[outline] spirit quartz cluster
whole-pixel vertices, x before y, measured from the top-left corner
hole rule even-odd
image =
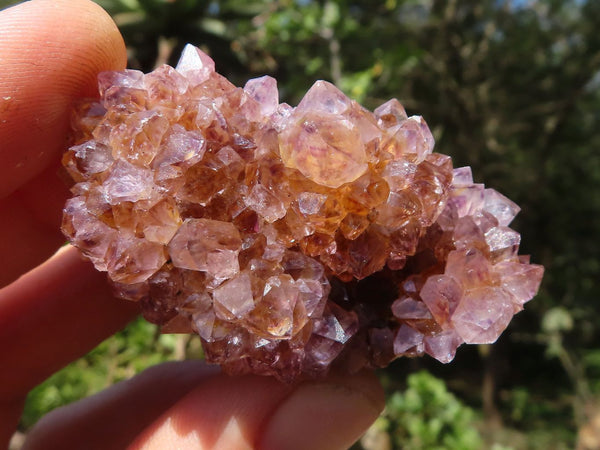
[[[473,182],[470,167],[454,168],[449,156],[433,152],[434,140],[422,117],[409,117],[395,98],[369,112],[326,81],[315,82],[296,108],[279,102],[276,81],[268,76],[248,81],[242,90],[214,71],[214,62],[197,48],[188,45],[175,69],[165,65],[148,74],[132,70],[102,73],[99,78],[100,100],[85,102],[76,112],[73,144],[62,161],[75,183],[64,211],[63,232],[99,270],[106,271],[119,297],[140,302],[145,318],[162,326],[163,331],[198,333],[208,361],[220,364],[227,372],[269,374],[286,381],[325,374],[332,364],[351,372],[364,367],[383,367],[397,357],[428,354],[442,362],[450,362],[461,343],[492,343],[498,338],[511,319],[538,290],[544,268],[517,254],[521,235],[507,227],[520,208],[496,191]]]

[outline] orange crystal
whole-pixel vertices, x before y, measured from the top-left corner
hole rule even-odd
[[[394,98],[370,113],[328,82],[317,81],[295,109],[279,101],[276,81],[268,76],[250,80],[242,90],[215,72],[213,60],[193,46],[187,46],[176,69],[165,65],[146,75],[136,71],[109,72],[99,75],[100,100],[84,102],[76,112],[73,144],[63,157],[63,165],[76,183],[64,211],[63,232],[101,272],[106,270],[118,296],[141,303],[146,319],[162,325],[165,332],[195,332],[201,337],[207,360],[221,364],[227,372],[270,374],[286,381],[323,375],[333,363],[349,371],[384,366],[396,357],[428,354],[443,362],[451,361],[459,344],[494,342],[517,311],[536,294],[544,269],[517,255],[520,235],[508,227],[519,207],[495,191],[473,183],[469,168],[453,169],[450,157],[433,152],[434,140],[423,118],[407,116],[401,104]]]

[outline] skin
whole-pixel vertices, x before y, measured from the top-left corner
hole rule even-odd
[[[88,0],[33,0],[0,12],[0,189],[0,259],[3,263],[0,277],[0,447],[6,446],[18,423],[27,392],[63,366],[81,356],[122,327],[138,314],[137,304],[112,299],[103,274],[98,273],[69,246],[57,251],[65,239],[60,232],[61,209],[69,193],[57,173],[67,138],[70,107],[77,98],[95,96],[97,72],[124,69],[127,60],[124,43],[114,23],[102,9]],[[343,449],[351,445],[381,412],[384,402],[382,390],[372,373],[340,376],[330,375],[327,379],[285,386],[268,377],[229,377],[199,361],[162,364],[99,394],[49,413],[28,434],[25,449],[118,448],[144,449],[165,448],[194,449]]]

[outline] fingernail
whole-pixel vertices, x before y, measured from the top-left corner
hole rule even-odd
[[[378,416],[383,409],[384,401],[382,389],[372,374],[363,374],[333,381],[308,383],[299,387],[276,411],[267,424],[259,448],[266,450],[302,450],[306,449],[317,450],[326,450],[347,449],[360,437]]]

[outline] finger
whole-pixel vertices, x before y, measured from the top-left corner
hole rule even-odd
[[[109,448],[126,448],[147,425],[152,422],[184,395],[204,380],[218,373],[218,368],[207,365],[200,361],[187,361],[166,363],[156,366],[129,380],[119,383],[96,395],[53,411],[40,420],[28,434],[26,443],[22,450],[59,450],[79,448],[90,450],[103,450]]]
[[[113,21],[97,4],[86,0],[33,0],[5,10],[0,15],[0,59],[2,66],[0,77],[0,141],[2,145],[0,153],[0,197],[7,195],[40,173],[53,162],[58,160],[63,149],[68,128],[70,108],[75,98],[96,95],[96,75],[103,70],[117,70],[125,67],[126,55],[122,39]]]
[[[0,273],[0,287],[48,258],[64,240],[59,231],[60,221],[60,209],[67,195],[67,189],[56,175],[61,155],[65,148],[71,106],[76,98],[96,95],[96,76],[101,70],[118,70],[125,67],[126,55],[122,39],[115,25],[107,14],[93,2],[85,0],[33,0],[0,12],[0,157],[0,200],[0,216],[6,219],[0,222],[0,235],[4,236],[0,249],[0,260],[9,262]]]
[[[364,372],[351,377],[337,377],[328,383],[316,383],[303,386],[284,402],[270,418],[261,435],[255,448],[270,450],[282,449],[293,450],[311,449],[316,450],[342,450],[350,448],[366,431],[383,410],[385,403],[383,390],[378,380],[372,372]]]
[[[365,373],[349,377],[330,377],[325,380],[304,383],[298,386],[284,385],[271,378],[254,376],[234,377],[207,372],[207,367],[195,361],[161,366],[150,370],[128,382],[122,383],[98,395],[58,410],[45,417],[30,433],[25,450],[83,448],[92,449],[123,448],[146,426],[145,432],[128,448],[231,449],[322,449],[333,450],[349,447],[362,434],[383,409],[383,395],[380,385],[372,374]],[[152,424],[147,425],[174,402],[178,402]]]
[[[66,239],[60,230],[62,211],[68,192],[66,186],[55,182],[58,167],[54,166],[48,169],[33,180],[26,186],[0,201],[0,233],[2,237],[0,241],[0,260],[5,261],[0,272],[0,287],[7,285],[23,274],[50,257]]]
[[[340,377],[331,376],[324,380],[303,383],[295,388],[278,383],[272,378],[252,376],[229,378],[224,376],[212,378],[185,396],[160,418],[146,429],[130,447],[131,450],[172,448],[187,449],[283,449],[290,450],[301,449],[328,450],[345,449],[352,445],[379,415],[385,405],[381,387],[373,374],[365,372],[357,375]]]
[[[96,271],[91,264],[83,261],[75,249],[69,247],[60,251],[48,261],[22,277],[10,285],[0,290],[0,341],[2,345],[0,356],[0,398],[10,399],[19,397],[69,362],[85,354],[104,339],[124,327],[138,312],[138,304],[112,298],[104,275]]]

